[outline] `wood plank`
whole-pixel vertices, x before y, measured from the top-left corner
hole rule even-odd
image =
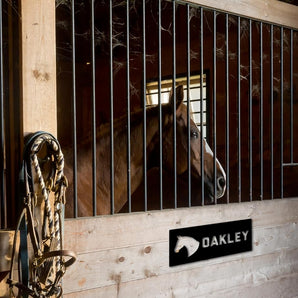
[[[56,135],[57,131],[56,94],[56,52],[55,29],[55,1],[51,0],[21,0],[22,29],[22,88],[23,110],[23,127],[24,135],[30,132],[41,130],[47,131]]]
[[[10,271],[11,258],[12,254],[12,249],[14,234],[15,232],[11,230],[0,230],[0,297],[8,297],[8,287],[6,283],[6,280],[8,276],[8,272]]]
[[[282,276],[273,280],[270,280],[265,283],[255,285],[243,286],[226,289],[222,291],[212,291],[207,294],[209,298],[212,297],[216,298],[220,297],[231,298],[239,297],[243,298],[260,297],[280,298],[281,297],[297,297],[298,287],[298,273],[286,276]],[[65,294],[64,297],[70,298],[90,298],[97,297],[101,298],[110,297],[115,297],[122,298],[131,297],[131,293],[136,294],[132,297],[136,297],[140,291],[141,285],[136,285],[134,282],[125,284],[124,287],[119,288],[118,291],[115,290],[116,286],[109,286],[101,288],[96,288],[87,291],[69,294]],[[174,296],[174,289],[170,289],[166,288],[165,291],[155,291],[160,286],[156,283],[151,285],[151,291],[144,294],[144,295],[138,297],[147,298],[145,297],[151,298],[150,292],[152,291],[157,292],[155,297],[170,298],[174,297],[179,298],[189,297],[175,291],[176,296]],[[196,295],[191,297],[206,297],[206,295],[199,295],[197,292]],[[125,296],[127,294],[130,296]]]
[[[105,298],[110,297],[108,298],[118,297],[118,294],[117,285],[112,285],[114,286],[109,286],[101,288],[94,288],[89,290],[73,293],[63,294],[63,297],[66,298],[81,298],[79,297],[86,298],[95,298],[93,297],[100,298]]]
[[[194,3],[226,12],[237,14],[242,16],[277,24],[286,26],[294,28],[298,28],[298,21],[297,17],[298,13],[298,7],[293,5],[278,1],[274,0],[223,0],[219,1],[215,0],[187,0],[187,2]]]
[[[283,251],[261,256],[244,258],[231,262],[225,262],[221,264],[205,264],[196,268],[174,272],[163,275],[153,275],[141,280],[134,280],[126,282],[123,279],[123,272],[115,278],[114,284],[108,286],[93,288],[87,291],[78,292],[70,295],[77,295],[74,297],[83,297],[83,293],[88,295],[84,297],[95,297],[99,293],[103,293],[107,290],[115,289],[116,286],[118,296],[114,295],[108,297],[131,297],[128,293],[134,293],[134,297],[159,297],[160,294],[163,297],[196,297],[200,296],[205,297],[212,292],[221,291],[227,291],[236,287],[243,288],[267,283],[272,280],[284,276],[292,275],[298,273],[298,262],[297,258],[298,250],[296,249],[291,251]],[[216,297],[227,297],[224,295],[219,295]]]
[[[146,279],[150,277],[159,277],[164,275],[193,270],[201,272],[207,270],[204,276],[199,278],[202,283],[207,277],[211,280],[217,280],[220,276],[217,277],[216,268],[213,272],[211,268],[225,267],[224,271],[238,272],[242,279],[246,279],[249,274],[246,270],[246,268],[263,271],[266,267],[276,266],[277,274],[280,274],[284,265],[287,271],[293,265],[294,270],[298,270],[298,235],[296,225],[290,224],[280,226],[261,228],[255,228],[253,231],[253,251],[221,258],[174,267],[169,267],[169,246],[168,241],[160,242],[148,245],[139,245],[122,248],[106,250],[102,250],[98,252],[79,254],[77,263],[69,269],[64,279],[64,289],[65,293],[98,287],[112,285],[119,280],[123,282]],[[290,254],[287,250],[293,251]],[[273,253],[274,257],[270,257]],[[252,263],[254,267],[250,267]]]
[[[298,222],[298,199],[288,199],[286,200],[278,200],[237,204],[209,206],[172,210],[166,210],[162,211],[97,217],[66,220],[65,225],[65,247],[78,253],[89,252],[132,246],[133,245],[148,245],[152,243],[163,241],[168,241],[168,235],[169,229],[180,228],[250,218],[252,218],[254,227],[276,226],[291,222]]]
[[[12,252],[12,248],[15,231],[11,230],[0,230],[0,272],[9,270],[10,269],[10,265]],[[19,242],[19,238],[17,244],[17,246]]]
[[[268,297],[272,298],[289,297],[297,297],[298,289],[298,284],[297,282],[298,278],[298,274],[296,273],[294,274],[286,275],[275,278],[276,279],[269,280],[263,283],[250,285],[245,287],[236,287],[232,289],[225,290],[218,292],[211,293],[207,296],[211,298],[220,297],[230,298],[239,297],[243,298],[260,297]]]

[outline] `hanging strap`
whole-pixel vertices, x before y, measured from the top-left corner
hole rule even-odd
[[[65,190],[67,186],[67,181],[63,173],[64,161],[59,142],[50,134],[42,131],[29,136],[26,140],[24,148],[22,166],[19,177],[19,196],[23,203],[24,207],[18,222],[15,234],[13,245],[12,259],[9,277],[7,282],[11,287],[16,286],[21,292],[22,297],[49,297],[55,294],[59,297],[62,295],[62,289],[60,284],[60,280],[64,274],[67,267],[73,264],[76,259],[76,255],[71,251],[62,249],[62,233],[63,207],[65,203]],[[36,176],[41,189],[41,197],[45,204],[44,222],[42,235],[39,238],[35,225],[35,216],[33,212],[36,201],[36,192],[34,188],[34,178]],[[49,174],[50,184],[47,186],[44,180],[37,155],[44,144],[47,146],[46,150],[54,167]],[[18,232],[20,232],[20,239],[18,267],[19,277],[18,281],[13,280],[13,270]],[[29,234],[34,254],[32,262],[29,267],[28,246],[27,235]],[[49,192],[53,191],[55,195],[55,199],[54,204],[50,204]],[[51,274],[55,280],[51,283],[46,282]],[[41,244],[41,242],[50,241],[50,245]],[[45,283],[42,288],[39,283]],[[49,235],[46,227],[47,225],[49,228]],[[54,206],[54,214],[52,211],[52,206]],[[56,268],[55,272],[50,268]],[[35,172],[33,175],[32,171],[32,167]],[[67,262],[63,258],[68,258]]]
[[[19,274],[21,271],[22,276],[18,279],[22,281],[23,285],[26,287],[30,286],[29,285],[29,262],[27,246],[27,225],[26,221],[25,216],[23,216],[20,225],[20,239],[19,256],[20,260],[21,268],[19,268]],[[24,297],[28,297],[28,296],[24,294]]]

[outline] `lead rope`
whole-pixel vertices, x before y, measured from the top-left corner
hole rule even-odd
[[[50,249],[54,249],[59,250],[61,249],[60,240],[61,242],[60,231],[59,213],[60,207],[59,209],[60,202],[57,202],[55,195],[54,212],[54,219],[53,217],[52,210],[49,198],[49,194],[54,187],[52,179],[49,186],[47,187],[44,181],[37,156],[37,152],[38,153],[42,144],[46,142],[50,146],[50,150],[53,150],[54,154],[55,164],[56,180],[54,176],[54,178],[57,182],[61,177],[63,173],[63,167],[60,166],[62,160],[62,166],[64,165],[64,160],[63,155],[56,142],[48,135],[44,135],[44,136],[37,138],[32,147],[31,159],[39,184],[41,191],[42,196],[45,203],[45,218],[44,223],[48,218],[49,235],[50,236],[46,235],[46,230],[44,229],[42,237],[43,241],[50,239],[51,245]],[[61,269],[61,265],[60,258],[54,258],[54,260],[48,260],[43,268],[45,268],[44,273],[47,276],[42,276],[46,285],[51,282],[50,280],[51,272],[48,272],[52,269],[51,267],[55,259],[56,272],[59,272]],[[55,247],[52,247],[53,239],[56,239]],[[48,279],[48,282],[45,280]]]
[[[49,297],[55,295],[59,298],[62,294],[62,290],[60,281],[65,272],[67,267],[74,263],[76,257],[74,253],[70,251],[62,249],[63,245],[62,241],[63,237],[63,207],[65,203],[65,191],[67,187],[67,180],[63,173],[64,163],[64,158],[59,143],[52,135],[42,132],[38,132],[31,137],[24,150],[24,173],[26,188],[26,205],[22,213],[22,218],[26,216],[32,244],[34,251],[34,257],[31,266],[31,279],[28,286],[12,280],[13,257],[12,260],[10,277],[8,281],[11,287],[15,286],[19,288],[22,293],[25,293],[24,297],[29,295],[33,297]],[[37,202],[36,193],[34,186],[33,175],[31,175],[31,183],[28,183],[28,178],[27,167],[31,167],[32,164],[38,184],[41,191],[41,197],[44,202],[44,215],[41,242],[36,239],[38,239],[33,222],[35,220],[33,212]],[[47,154],[48,160],[54,164],[54,170],[50,171],[49,180],[45,183],[37,154],[45,143],[47,147]],[[53,190],[55,197],[53,205],[54,209],[54,216],[50,200],[50,194]],[[31,164],[26,166],[26,154],[30,155],[29,159]],[[15,242],[14,240],[13,255],[15,254]],[[26,153],[28,146],[31,146],[30,151]],[[69,258],[66,262],[65,257]],[[20,225],[18,224],[17,231]]]

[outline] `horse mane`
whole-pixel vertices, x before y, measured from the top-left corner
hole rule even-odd
[[[96,140],[98,141],[107,137],[110,137],[110,122],[106,122],[96,127]],[[113,124],[114,132],[120,133],[127,129],[127,115],[123,115],[118,118],[114,119]],[[131,128],[143,122],[144,118],[143,116],[144,110],[140,108],[132,113],[130,115],[130,122]],[[159,105],[155,105],[146,108],[146,119],[150,119],[150,118],[158,115],[159,109]],[[164,119],[165,115],[172,112],[172,106],[168,104],[162,104],[162,118]],[[92,140],[92,135],[90,132],[85,138],[81,139],[79,143],[82,145],[90,144]]]

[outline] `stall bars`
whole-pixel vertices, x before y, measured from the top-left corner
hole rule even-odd
[[[234,141],[230,139],[231,114],[230,109],[231,92],[230,79],[230,19],[237,19],[237,149],[238,185],[236,201],[242,202],[243,166],[244,162],[241,145],[243,141],[241,113],[242,109],[241,105],[244,99],[241,90],[242,70],[241,57],[241,23],[244,19],[249,25],[249,68],[248,79],[249,83],[248,103],[249,122],[248,126],[249,166],[249,201],[255,200],[253,192],[253,124],[256,115],[253,115],[253,71],[254,67],[252,27],[254,23],[259,29],[259,58],[260,76],[259,81],[260,91],[259,95],[260,109],[258,117],[260,126],[259,156],[260,170],[259,184],[260,190],[258,199],[264,199],[264,91],[264,75],[263,66],[264,60],[263,27],[270,28],[270,199],[274,199],[274,155],[280,155],[280,189],[279,198],[284,198],[284,167],[298,167],[295,160],[294,139],[294,90],[294,59],[297,59],[294,50],[294,36],[297,40],[297,31],[291,28],[238,16],[182,1],[172,1],[172,48],[173,54],[172,63],[173,71],[172,76],[174,88],[176,84],[176,29],[176,12],[178,6],[186,6],[187,62],[187,94],[189,95],[189,81],[191,70],[191,39],[190,35],[191,13],[194,9],[200,12],[200,59],[201,93],[203,95],[204,47],[205,12],[213,12],[213,87],[211,88],[213,97],[213,133],[211,141],[215,159],[218,155],[217,136],[218,132],[217,115],[218,96],[217,89],[218,80],[217,75],[217,20],[219,14],[224,15],[225,19],[225,86],[226,90],[225,147],[226,192],[226,203],[232,202],[231,198],[230,151]],[[72,70],[73,92],[72,96],[73,124],[73,159],[74,217],[78,217],[77,190],[78,182],[77,173],[77,124],[76,63],[75,1],[71,1],[72,53]],[[96,92],[96,76],[95,5],[96,1],[92,1],[91,10],[91,20],[92,84],[92,146],[93,150],[92,159],[93,171],[92,175],[93,187],[93,216],[97,215],[96,188],[97,179],[96,174],[96,107],[97,103]],[[130,15],[131,3],[127,0],[125,20],[126,26],[126,54],[126,74],[127,124],[127,188],[128,212],[132,211],[131,193],[130,158],[131,154],[130,131],[131,96],[130,89]],[[284,156],[284,67],[284,30],[289,30],[290,34],[290,97],[290,139],[290,160],[285,163]],[[114,129],[113,125],[114,105],[114,98],[113,37],[113,1],[109,1],[109,22],[110,92],[110,111],[111,119],[110,123],[111,177],[111,214],[114,214]],[[163,162],[162,149],[162,117],[161,100],[162,60],[162,30],[162,18],[164,1],[159,0],[157,4],[158,14],[158,78],[159,100],[159,134],[160,154],[159,158],[160,204],[160,209],[163,209],[163,196],[162,189],[163,185],[162,166]],[[275,36],[278,31],[280,32],[280,122],[280,153],[274,149],[274,70],[274,54],[274,42]],[[148,1],[142,0],[142,78],[143,84],[142,89],[144,126],[143,133],[143,155],[146,156],[146,65],[146,47],[148,42],[146,38],[146,10],[148,6]],[[191,192],[190,138],[188,136],[188,207],[192,205]],[[144,157],[144,211],[148,211],[147,184],[147,161]],[[174,136],[173,140],[175,173],[177,157],[176,144],[176,127],[175,114],[173,114]],[[177,209],[177,173],[174,182],[174,205]],[[204,196],[204,175],[202,175],[201,186],[202,205],[205,205]],[[201,160],[204,160],[203,144],[201,135]],[[188,108],[188,127],[190,127],[190,114]],[[216,167],[214,158],[214,180],[216,176]],[[201,172],[205,173],[201,162]],[[177,95],[174,91],[174,103]],[[201,118],[203,109],[201,100]],[[201,132],[203,128],[203,121],[201,121]],[[214,204],[218,203],[215,198]],[[187,104],[189,107],[189,96]]]

